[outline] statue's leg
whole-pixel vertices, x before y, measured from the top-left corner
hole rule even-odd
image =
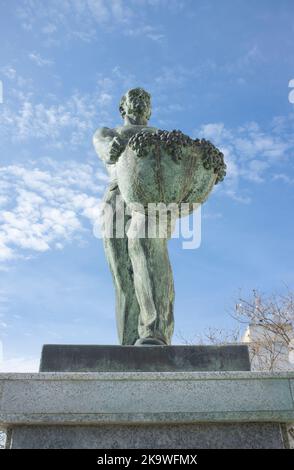
[[[112,275],[115,287],[116,299],[116,318],[119,340],[120,344],[129,345],[134,344],[138,337],[138,319],[140,310],[134,287],[133,274],[132,266],[128,251],[128,240],[126,234],[120,238],[116,238],[116,220],[119,215],[117,205],[117,196],[121,202],[118,207],[125,207],[120,195],[119,188],[108,189],[103,201],[111,206],[112,211],[104,210],[102,215],[105,226],[109,227],[113,226],[113,236],[111,237],[104,234],[103,238],[105,253]],[[124,219],[124,224],[131,218],[125,214]]]
[[[174,327],[173,313],[174,293],[173,276],[168,254],[167,243],[167,238],[141,238],[135,236],[135,232],[140,230],[144,222],[140,213],[133,212],[130,228],[136,230],[129,230],[128,234],[129,240],[128,239],[129,252],[133,267],[136,294],[140,307],[140,312],[138,330],[141,343],[148,342],[147,338],[152,338],[160,340],[170,345]]]

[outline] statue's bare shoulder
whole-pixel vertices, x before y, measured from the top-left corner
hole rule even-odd
[[[98,128],[94,134],[93,139],[95,145],[95,141],[103,141],[111,139],[117,136],[118,134],[116,130],[116,129],[105,127],[100,127],[102,128]]]
[[[110,164],[114,164],[117,160],[122,151],[122,143],[118,133],[116,129],[106,127],[102,127],[97,129],[93,137],[93,141],[94,147],[96,151],[99,156],[105,163]]]

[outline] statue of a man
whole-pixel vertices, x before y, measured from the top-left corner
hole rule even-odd
[[[130,89],[122,98],[119,109],[124,122],[123,126],[112,129],[106,128],[98,129],[94,136],[95,149],[106,165],[110,174],[110,184],[103,201],[113,210],[103,212],[104,227],[114,227],[110,237],[107,231],[103,230],[105,252],[113,277],[116,293],[116,310],[119,339],[121,344],[136,345],[170,345],[174,326],[173,312],[174,296],[173,278],[167,248],[167,241],[171,234],[176,217],[186,215],[195,209],[195,206],[206,200],[214,185],[224,178],[226,166],[221,152],[212,144],[204,139],[192,139],[179,131],[163,131],[147,125],[151,114],[151,96],[141,88]],[[118,235],[116,221],[121,219],[123,213],[124,225],[129,227]],[[153,203],[159,207],[159,217],[149,210]],[[152,235],[145,229],[151,225],[156,228]],[[164,211],[171,211],[166,219],[160,217]],[[120,198],[122,205],[116,204]],[[176,210],[168,208],[176,205]]]
[[[127,145],[131,137],[141,131],[150,132],[157,130],[148,126],[148,121],[151,114],[151,95],[141,88],[130,89],[122,98],[119,109],[125,125],[114,129],[104,128],[98,129],[94,135],[93,142],[97,153],[104,162],[110,175],[110,183],[103,201],[112,206],[112,215],[106,212],[104,216],[104,225],[112,225],[114,229],[113,236],[104,236],[104,248],[113,278],[116,292],[116,314],[119,339],[121,344],[128,345],[146,345],[144,344],[165,345],[170,344],[174,326],[173,315],[174,290],[172,272],[167,251],[166,240],[155,238],[128,238],[126,233],[123,237],[117,238],[115,232],[115,220],[106,220],[110,215],[114,219],[121,214],[116,214],[117,198],[121,197],[117,181],[116,168],[117,161]],[[134,222],[137,214],[132,215],[125,215],[125,223],[130,222],[132,217]],[[141,223],[139,217],[136,222]]]

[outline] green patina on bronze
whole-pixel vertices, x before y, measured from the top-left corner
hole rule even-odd
[[[185,202],[191,212],[194,208],[193,204],[200,204],[206,200],[214,185],[223,180],[226,167],[222,153],[211,143],[204,139],[193,139],[177,130],[171,132],[147,126],[151,113],[151,95],[139,87],[128,91],[121,99],[119,109],[124,121],[124,125],[115,129],[103,128],[97,130],[94,136],[94,146],[99,156],[105,163],[110,173],[110,185],[104,199],[114,209],[110,220],[107,214],[103,217],[105,226],[112,224],[119,215],[115,211],[115,202],[117,197],[121,198],[124,208],[128,209],[124,219],[128,226],[128,230],[123,238],[104,237],[105,252],[113,277],[116,293],[116,314],[119,339],[121,344],[170,344],[174,327],[173,311],[174,299],[173,277],[168,255],[167,242],[172,230],[172,223],[165,237],[134,237],[129,234],[138,232],[146,222],[146,217],[142,220],[142,212],[137,207],[143,207],[145,215],[149,203],[181,206]],[[185,215],[179,209],[177,216]]]

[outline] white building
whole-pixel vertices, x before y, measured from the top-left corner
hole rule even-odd
[[[294,370],[294,331],[292,325],[279,325],[275,328],[270,330],[268,327],[261,324],[250,324],[247,328],[243,336],[242,341],[248,343],[251,357],[251,370],[290,370]],[[286,334],[292,341],[289,346],[285,339]]]

